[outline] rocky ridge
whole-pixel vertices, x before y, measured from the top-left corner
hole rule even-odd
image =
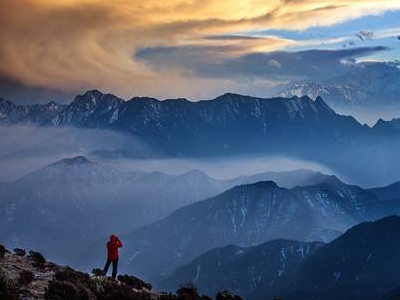
[[[195,286],[191,284],[182,285],[174,294],[153,291],[151,284],[145,282],[133,276],[127,275],[118,275],[117,280],[101,275],[98,269],[94,269],[92,275],[75,270],[67,266],[61,266],[51,262],[47,262],[39,252],[30,251],[28,256],[23,249],[15,249],[13,254],[0,244],[0,299],[13,300],[22,299],[26,300],[31,299],[59,300],[64,299],[95,300],[115,300],[119,299],[136,300],[212,300],[208,297],[199,295]],[[241,298],[226,291],[216,294],[216,300],[242,300]]]

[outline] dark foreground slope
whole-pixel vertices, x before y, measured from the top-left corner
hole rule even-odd
[[[198,295],[196,287],[188,285],[180,287],[175,294],[158,292],[152,291],[151,285],[133,276],[126,275],[118,276],[118,280],[114,280],[110,278],[102,276],[91,276],[85,273],[80,272],[67,267],[60,266],[46,261],[40,253],[31,251],[27,257],[22,249],[15,251],[16,254],[12,254],[0,245],[0,299],[4,300],[31,299],[62,300],[68,299],[73,300],[169,300],[211,300],[211,298]],[[242,299],[227,292],[221,292],[216,295],[216,299],[221,300],[240,300]]]

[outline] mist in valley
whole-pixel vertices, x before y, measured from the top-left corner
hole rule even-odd
[[[160,172],[173,175],[183,174],[192,170],[199,170],[216,179],[230,179],[235,177],[255,174],[270,171],[287,171],[299,169],[304,169],[316,171],[327,174],[334,174],[348,183],[369,187],[389,184],[400,179],[400,172],[381,172],[388,168],[378,162],[384,158],[375,157],[373,162],[369,160],[368,153],[359,155],[357,165],[352,162],[345,166],[337,164],[346,160],[348,155],[344,153],[323,153],[316,144],[313,153],[309,153],[309,157],[317,157],[314,161],[310,159],[303,159],[282,154],[262,154],[230,155],[215,157],[194,158],[190,157],[166,157],[158,150],[150,147],[133,135],[114,131],[68,127],[8,126],[10,127],[0,127],[0,135],[2,139],[0,146],[0,182],[13,182],[34,171],[65,158],[71,158],[77,156],[85,156],[88,160],[125,172],[139,171],[148,172]],[[320,156],[327,157],[332,165],[321,164],[317,161]]]
[[[106,130],[87,129],[68,127],[50,127],[28,126],[16,126],[0,127],[0,135],[2,140],[0,144],[0,182],[7,182],[14,181],[33,171],[64,158],[73,157],[80,155],[87,155],[92,152],[100,149],[110,151],[117,149],[128,149],[137,155],[141,155],[145,153],[148,155],[153,155],[151,151],[144,146],[145,145],[131,135],[123,134]]]
[[[149,172],[160,172],[177,175],[194,170],[200,170],[217,179],[230,179],[238,176],[251,175],[268,171],[287,171],[299,169],[307,169],[329,174],[333,173],[329,168],[317,163],[288,157],[272,155],[243,155],[204,159],[188,158],[173,158],[163,157],[156,151],[148,147],[138,139],[131,135],[107,130],[101,130],[66,127],[61,128],[28,126],[12,126],[8,127],[0,127],[0,135],[2,139],[0,146],[0,182],[12,182],[34,171],[65,158],[71,158],[77,156],[85,156],[91,161],[126,172],[138,171]],[[112,153],[124,150],[120,155],[112,156]],[[105,157],[97,153],[111,154]]]
[[[83,262],[78,258],[83,253],[93,254],[93,264],[101,264],[104,254],[103,243],[111,233],[121,234],[126,238],[147,232],[148,227],[178,211],[206,199],[211,199],[236,186],[270,180],[276,182],[280,187],[292,189],[298,186],[318,185],[326,181],[333,182],[335,188],[343,183],[322,174],[335,175],[345,183],[364,185],[363,175],[375,179],[376,185],[386,185],[398,179],[386,177],[382,174],[372,173],[373,165],[370,173],[363,173],[358,177],[351,176],[359,166],[349,166],[352,170],[331,168],[315,161],[281,155],[263,154],[232,155],[202,158],[182,157],[165,157],[156,149],[150,147],[133,135],[109,130],[100,130],[65,127],[60,128],[27,126],[0,127],[1,141],[0,146],[0,209],[2,241],[9,247],[35,248],[50,258],[88,271],[91,265]],[[336,228],[346,228],[355,222],[353,218],[343,221],[332,217],[328,228],[308,228],[307,234],[313,238],[319,237],[326,242],[341,233]],[[310,157],[328,156],[329,152],[320,154],[317,145]],[[283,237],[292,237],[288,229],[281,232]],[[341,153],[340,161],[346,161],[346,153]],[[152,233],[147,239],[161,239]],[[334,155],[330,161],[334,167],[336,160]],[[298,219],[299,228],[306,224]]]

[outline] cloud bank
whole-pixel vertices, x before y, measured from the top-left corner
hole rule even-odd
[[[171,68],[180,68],[186,70],[190,73],[206,77],[263,77],[271,79],[306,78],[321,78],[332,75],[332,73],[339,74],[349,70],[354,64],[357,57],[361,57],[373,53],[387,50],[387,48],[381,46],[334,50],[311,50],[294,52],[280,51],[247,53],[237,57],[226,57],[224,49],[212,47],[200,47],[183,46],[179,47],[160,47],[145,49],[137,53],[136,57],[145,61],[154,68],[167,70]]]
[[[12,79],[26,87],[73,92],[94,88],[99,88],[122,96],[142,94],[167,97],[179,95],[198,96],[205,87],[210,92],[220,92],[220,86],[228,90],[236,84],[229,78],[222,78],[218,81],[200,77],[187,77],[187,72],[179,66],[170,67],[167,71],[150,67],[135,55],[139,50],[158,47],[181,47],[195,51],[207,49],[207,53],[212,53],[216,64],[220,62],[218,54],[231,58],[247,58],[252,53],[277,51],[295,43],[293,40],[272,36],[257,38],[245,37],[248,31],[265,29],[304,29],[314,26],[325,26],[367,15],[375,15],[390,10],[400,10],[400,2],[396,0],[369,1],[365,0],[352,1],[346,0],[327,1],[309,0],[284,1],[280,0],[242,0],[229,3],[215,0],[195,1],[176,0],[166,1],[149,0],[144,2],[123,0],[108,1],[88,0],[60,0],[56,1],[42,0],[1,0],[0,5],[0,16],[2,23],[0,30],[0,76]],[[268,61],[271,67],[279,68],[280,61],[275,59]]]

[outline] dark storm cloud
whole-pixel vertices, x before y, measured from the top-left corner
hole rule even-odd
[[[74,98],[75,94],[70,92],[59,91],[47,88],[37,87],[33,87],[27,86],[13,79],[0,75],[0,97],[21,104],[43,103],[47,103],[50,101],[54,101],[60,103],[68,103]]]
[[[366,56],[376,52],[388,50],[388,48],[381,46],[334,50],[312,50],[293,52],[281,51],[277,51],[262,53],[252,53],[240,55],[235,57],[229,56],[223,56],[227,51],[226,47],[188,46],[182,46],[180,47],[159,47],[144,49],[136,53],[136,58],[144,61],[155,69],[167,69],[171,67],[180,68],[187,71],[191,74],[195,74],[208,77],[219,77],[232,78],[240,76],[248,76],[274,79],[279,78],[302,77],[322,77],[331,76],[333,72],[339,73],[345,70],[354,63],[356,58]]]

